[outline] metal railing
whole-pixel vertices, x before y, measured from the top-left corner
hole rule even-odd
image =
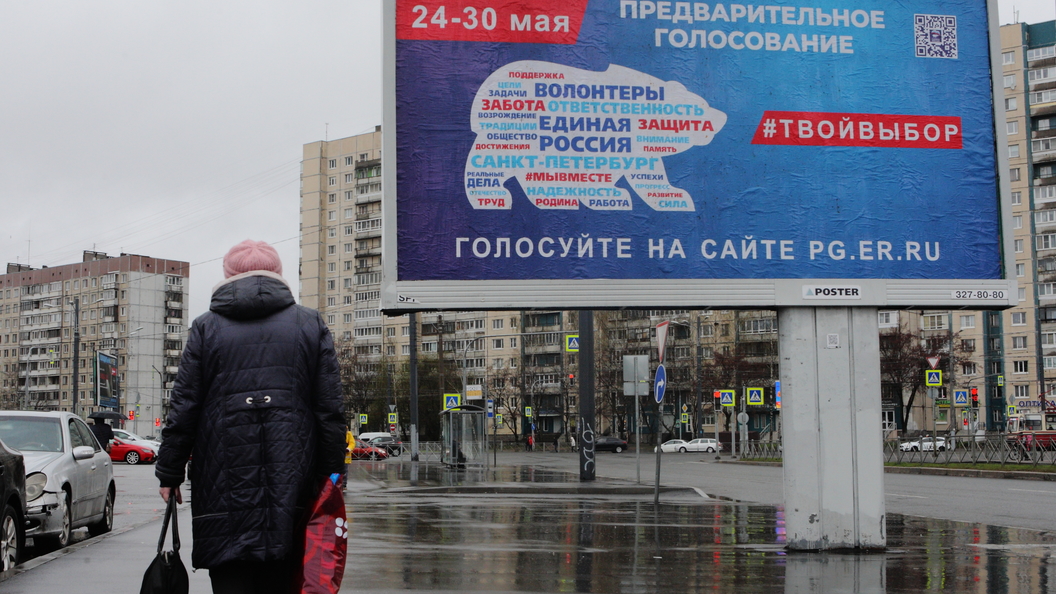
[[[1019,440],[1002,434],[984,436],[940,437],[938,441],[894,439],[884,440],[884,463],[936,464],[941,465],[964,464],[973,465],[992,464],[1006,470],[1031,470],[1044,465],[1056,465],[1056,441],[1038,440],[1035,434],[1024,434]],[[738,443],[736,453],[740,460],[780,460],[783,456],[783,448],[779,441],[749,441],[743,444]],[[723,455],[731,455],[729,449],[724,449]]]
[[[996,464],[1008,470],[1027,470],[1042,465],[1056,464],[1056,449],[1046,442],[1039,442],[1034,434],[1024,434],[1022,439],[1016,439],[1000,434],[993,435],[939,438],[936,448],[933,442],[918,440],[887,440],[884,444],[884,458],[886,463],[921,463],[947,465],[954,464]]]

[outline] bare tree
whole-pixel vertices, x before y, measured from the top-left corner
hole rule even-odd
[[[954,382],[954,375],[959,365],[968,359],[958,338],[959,334],[950,332],[946,335],[927,339],[909,330],[903,321],[898,326],[880,334],[881,382],[893,385],[903,401],[902,416],[902,427],[907,427],[917,396],[926,392],[925,372],[928,368],[927,357],[939,357],[945,364],[939,365],[948,369],[945,383],[950,384]]]

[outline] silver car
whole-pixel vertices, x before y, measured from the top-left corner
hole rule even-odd
[[[76,415],[66,412],[12,412],[0,412],[0,439],[23,454],[26,473],[26,537],[33,537],[35,545],[43,544],[60,549],[69,543],[71,531],[85,526],[93,536],[112,530],[115,495],[116,491],[109,454],[102,448],[85,423]]]

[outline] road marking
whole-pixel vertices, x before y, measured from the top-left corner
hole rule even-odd
[[[1039,490],[1035,490],[1021,489],[1010,488],[1009,491],[1029,492],[1038,493],[1048,494],[1052,494],[1056,493],[1056,491]]]
[[[887,496],[899,497],[908,498],[913,498],[926,499],[929,497],[912,495],[902,494],[890,493],[886,493]]]

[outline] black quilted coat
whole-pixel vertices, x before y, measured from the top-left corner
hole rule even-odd
[[[209,311],[194,321],[179,368],[155,472],[162,486],[175,487],[183,482],[186,463],[193,452],[191,469],[193,546],[192,563],[195,568],[211,568],[233,560],[272,561],[298,553],[294,539],[309,499],[328,474],[344,473],[345,433],[339,370],[331,335],[318,312],[295,304],[289,288],[277,274],[254,272],[233,277],[215,289]]]

